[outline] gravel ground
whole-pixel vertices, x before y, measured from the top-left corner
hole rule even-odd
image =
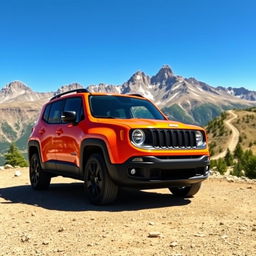
[[[15,169],[0,170],[0,256],[15,255],[47,255],[51,256],[60,255],[74,256],[79,255],[174,255],[178,256],[193,255],[232,255],[247,256],[256,255],[256,183],[238,182],[217,178],[210,179],[203,183],[201,190],[194,198],[184,199],[174,198],[167,189],[136,191],[138,190],[121,190],[117,201],[113,205],[97,207],[90,204],[83,192],[83,184],[75,180],[59,177],[52,180],[52,184],[48,191],[32,191],[28,181],[28,169],[22,168],[20,177],[14,177]]]

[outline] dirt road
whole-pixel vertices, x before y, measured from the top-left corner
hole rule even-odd
[[[14,178],[14,170],[0,171],[0,256],[15,255],[28,255],[53,256],[64,255],[68,256],[85,255],[180,255],[232,255],[247,256],[256,255],[256,184],[230,183],[224,180],[211,179],[205,182],[201,190],[194,198],[186,199],[178,199],[173,197],[167,189],[143,191],[122,190],[115,205],[98,207],[90,205],[83,193],[82,183],[70,179],[56,178],[48,191],[40,192],[32,191],[27,180],[27,169],[21,169],[22,175]],[[158,232],[155,238],[148,237],[150,232]]]
[[[225,125],[232,131],[232,133],[228,142],[228,148],[232,154],[235,149],[239,140],[239,132],[236,127],[232,124],[233,120],[234,120],[238,117],[237,116],[232,110],[228,110],[227,113],[229,113],[231,115],[230,119],[224,121]],[[224,150],[224,151],[217,155],[212,157],[211,159],[214,160],[225,157],[226,153],[227,153],[227,149]]]

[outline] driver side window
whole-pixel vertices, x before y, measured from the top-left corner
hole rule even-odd
[[[76,121],[77,123],[84,119],[84,114],[82,101],[81,97],[76,97],[72,98],[68,98],[65,100],[65,104],[63,112],[68,111],[72,111],[76,112],[77,118],[76,116]]]

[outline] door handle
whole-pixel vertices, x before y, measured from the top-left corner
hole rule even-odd
[[[59,135],[60,135],[64,132],[63,131],[62,129],[58,129],[57,131],[56,129],[56,134]]]
[[[39,135],[40,133],[41,135],[45,133],[45,129],[43,128],[42,127],[39,131]]]

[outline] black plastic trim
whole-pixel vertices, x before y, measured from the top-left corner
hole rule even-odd
[[[80,151],[80,170],[82,177],[84,174],[84,168],[86,163],[85,162],[87,158],[87,156],[84,157],[84,153],[87,147],[97,147],[102,151],[105,162],[109,170],[111,163],[109,156],[107,147],[104,141],[100,139],[97,139],[89,138],[82,141]]]
[[[161,159],[154,156],[146,156],[144,157],[138,156],[139,158],[143,158],[143,162],[135,162],[131,161],[136,157],[131,158],[123,164],[114,164],[110,165],[109,169],[109,173],[113,181],[118,184],[123,186],[145,188],[152,188],[174,186],[185,186],[194,183],[200,182],[208,178],[209,174],[209,169],[200,175],[193,175],[186,178],[179,178],[179,176],[169,179],[150,179],[150,173],[155,170],[166,172],[176,172],[189,170],[193,168],[204,168],[210,165],[209,156],[205,155],[198,158],[178,159]],[[129,175],[128,171],[133,168],[138,169],[145,175],[142,177],[138,177]]]
[[[40,146],[38,141],[34,140],[30,140],[28,143],[28,158],[29,160],[31,156],[30,155],[30,149],[31,147],[35,147],[37,149],[41,165],[44,170],[44,165],[42,161],[41,154]]]

